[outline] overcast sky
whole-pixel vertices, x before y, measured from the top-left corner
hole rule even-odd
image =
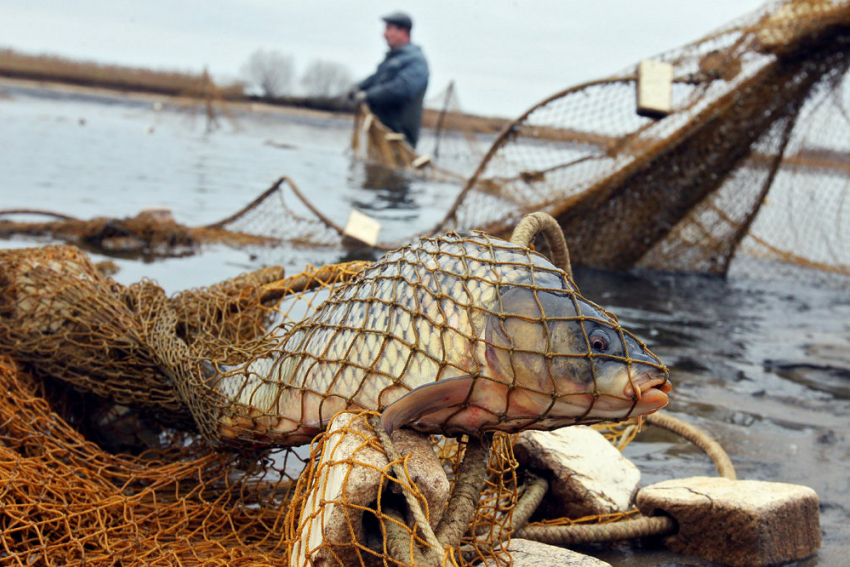
[[[431,66],[430,98],[454,79],[463,109],[477,114],[516,116],[544,97],[569,86],[614,73],[642,59],[689,42],[761,6],[763,0],[537,0],[431,0],[417,2],[405,0],[319,1],[297,0],[3,0],[0,9],[0,45],[31,53],[51,53],[102,62],[198,72],[206,65],[217,79],[238,78],[239,70],[254,50],[265,48],[292,55],[299,71],[317,58],[346,64],[356,79],[370,74],[385,52],[380,15],[399,9],[407,11],[414,19],[413,42],[422,45]]]

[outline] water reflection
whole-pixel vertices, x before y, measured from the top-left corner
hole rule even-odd
[[[366,164],[362,167],[363,179],[360,185],[372,199],[355,199],[351,202],[356,208],[367,211],[404,210],[418,209],[418,205],[413,197],[411,189],[411,181],[408,175],[401,171],[376,164]]]
[[[384,252],[364,245],[361,246],[354,242],[348,242],[344,241],[345,251],[338,259],[337,262],[340,263],[356,261],[376,261]]]

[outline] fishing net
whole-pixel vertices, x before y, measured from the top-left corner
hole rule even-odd
[[[310,310],[312,288],[334,285],[351,277],[363,265],[358,263],[307,270],[293,278],[283,279],[283,269],[276,267],[265,268],[204,289],[186,291],[169,298],[157,284],[147,280],[125,287],[99,272],[86,255],[73,247],[52,245],[39,248],[0,251],[0,318],[0,352],[14,357],[41,378],[59,377],[77,389],[124,406],[129,406],[170,422],[190,422],[204,426],[210,413],[192,404],[219,404],[218,397],[190,390],[187,382],[196,374],[198,361],[211,356],[226,360],[241,357],[250,358],[270,347],[265,328],[276,303],[288,294],[304,292],[289,310],[302,304]],[[201,419],[191,420],[193,412]],[[284,318],[287,313],[274,311]]]
[[[405,140],[403,134],[394,132],[380,122],[369,110],[367,105],[359,105],[355,114],[355,124],[353,132],[351,147],[356,157],[370,161],[374,161],[392,168],[407,168],[416,169],[428,164],[427,159],[419,160],[413,148]]]
[[[636,106],[641,67],[637,64],[616,75],[569,88],[544,100],[503,128],[434,233],[463,229],[477,229],[505,237],[520,218],[533,211],[546,211],[556,217],[566,236],[575,263],[613,269],[640,267],[721,274],[780,275],[788,265],[816,268],[826,274],[850,275],[847,150],[850,146],[846,101],[850,4],[820,0],[775,1],[690,44],[658,55],[652,61],[669,66],[669,107],[661,111]],[[458,132],[474,126],[457,121]],[[277,232],[284,240],[292,225]],[[384,153],[378,140],[373,156]]]
[[[192,250],[198,243],[197,239],[190,229],[175,222],[168,211],[160,210],[143,211],[135,217],[123,219],[116,219],[103,217],[87,220],[83,220],[56,213],[41,211],[13,210],[3,212],[8,216],[46,216],[54,219],[43,221],[18,221],[4,219],[0,220],[0,234],[7,236],[23,235],[33,237],[46,237],[74,243],[78,245],[113,253],[135,253],[166,256],[178,256]]]
[[[668,79],[655,79],[670,100],[665,108],[635,105],[650,78],[641,65],[554,94],[502,128],[443,219],[430,234],[475,228],[504,238],[521,217],[535,210],[551,213],[564,230],[575,263],[611,269],[638,267],[722,274],[732,272],[749,276],[804,275],[787,266],[817,268],[823,275],[836,274],[843,282],[850,273],[847,149],[850,143],[847,97],[850,3],[822,0],[775,1],[690,44],[658,55],[651,61],[669,71]],[[433,155],[420,156],[361,107],[355,126],[352,149],[363,159],[441,179],[458,179],[464,159],[478,161],[478,150],[499,122],[462,114],[452,87],[441,94],[443,109],[426,131],[433,135]],[[170,239],[179,244],[187,235],[199,241],[219,240],[235,243],[288,243],[295,246],[339,246],[345,231],[306,199],[290,180],[282,178],[247,207],[221,222],[185,234],[173,230]],[[105,234],[113,246],[133,246],[138,230],[125,235],[113,224],[94,231],[95,240]],[[386,249],[400,244],[384,242],[378,245]]]
[[[0,527],[2,531],[0,554],[5,564],[28,565],[255,565],[307,565],[293,550],[311,522],[298,522],[305,502],[312,493],[309,487],[327,439],[322,437],[300,457],[294,450],[282,449],[250,454],[215,452],[189,434],[163,433],[162,446],[136,456],[109,453],[85,437],[60,414],[83,411],[78,407],[67,407],[67,391],[50,391],[45,383],[22,372],[8,357],[0,357],[0,381],[5,394],[0,404],[0,483]],[[387,551],[371,542],[350,539],[323,545],[334,552],[315,564],[338,565],[333,556],[344,555],[345,548],[363,548],[363,560],[344,564],[380,564]],[[482,524],[500,526],[491,516],[506,517],[504,506],[494,509],[493,503],[511,499],[504,486],[486,486],[474,526]],[[410,539],[416,532],[385,505],[372,513],[376,522],[389,522]],[[483,538],[473,538],[472,551],[486,558],[506,556]],[[385,493],[392,495],[391,486],[412,480],[398,480],[387,465],[373,470],[387,486]],[[332,462],[335,469],[358,469],[357,452],[345,462]],[[490,469],[499,470],[509,453],[494,453]],[[395,562],[390,555],[388,564],[414,565],[400,554]],[[335,504],[350,511],[356,509],[344,499]],[[456,564],[469,564],[460,555]],[[342,529],[361,529],[352,523]],[[310,555],[321,556],[317,548]]]
[[[70,246],[0,251],[0,375],[6,395],[0,403],[0,487],[0,523],[4,558],[16,564],[242,564],[433,564],[444,560],[463,566],[482,558],[507,563],[506,544],[514,527],[512,510],[520,495],[510,436],[498,433],[483,443],[462,437],[396,432],[386,441],[383,421],[357,408],[370,406],[354,394],[349,395],[351,412],[306,446],[313,436],[278,427],[287,408],[261,406],[257,393],[283,382],[272,374],[253,375],[251,363],[279,353],[305,328],[333,328],[332,335],[380,336],[370,330],[333,323],[333,307],[380,309],[392,304],[413,321],[397,320],[380,334],[383,347],[365,359],[345,350],[344,360],[330,350],[312,356],[307,346],[290,353],[341,367],[376,370],[391,353],[392,338],[423,330],[413,316],[425,316],[439,337],[464,329],[448,302],[430,309],[423,303],[400,304],[410,289],[470,308],[470,291],[495,277],[514,288],[524,286],[539,305],[546,305],[547,278],[558,277],[562,298],[580,311],[561,322],[589,327],[602,320],[630,347],[622,354],[607,355],[589,351],[570,358],[591,372],[588,406],[568,420],[593,421],[594,394],[607,395],[592,368],[594,359],[621,360],[636,387],[639,343],[630,343],[614,317],[583,301],[565,274],[529,250],[481,235],[452,236],[422,241],[374,263],[355,263],[311,268],[287,279],[279,268],[267,268],[203,289],[190,290],[169,297],[151,280],[125,287],[99,272],[85,254]],[[414,459],[433,460],[443,478],[442,500],[429,501]],[[430,270],[432,274],[461,270],[451,296],[410,271],[393,272],[394,266]],[[355,479],[365,476],[377,484],[376,496],[358,501]],[[451,356],[439,346],[440,359],[409,357],[409,363],[451,368]],[[334,397],[333,385],[322,391],[318,379],[303,382],[298,393]],[[511,414],[472,397],[458,407],[489,407],[497,425]],[[453,494],[474,489],[478,506],[464,507]],[[527,345],[516,344],[495,357],[522,357]],[[305,408],[300,425],[324,429],[326,412],[316,427]],[[636,403],[625,395],[618,416],[629,416]],[[542,308],[520,319],[542,326]],[[211,376],[204,372],[204,361],[215,361],[220,371]],[[220,382],[228,378],[240,384],[233,396]],[[406,443],[418,443],[425,450],[395,451]],[[428,338],[420,334],[418,353],[427,353]],[[362,373],[357,391],[371,388]],[[387,388],[407,385],[405,374]],[[532,269],[532,282],[516,276]],[[468,481],[473,469],[480,472],[477,482]]]
[[[850,145],[846,102],[848,51],[846,37],[850,6],[845,2],[796,0],[771,3],[691,44],[662,54],[653,59],[671,66],[670,111],[647,116],[635,104],[639,78],[638,65],[614,76],[570,88],[537,104],[510,125],[495,142],[439,229],[473,227],[503,235],[529,210],[544,210],[556,217],[564,231],[575,263],[617,269],[635,266],[725,274],[739,250],[762,258],[786,261],[849,275],[847,149]]]
[[[163,434],[162,447],[135,456],[108,453],[84,436],[58,412],[80,414],[86,411],[78,402],[64,404],[66,393],[47,387],[47,383],[21,372],[7,357],[0,358],[0,378],[4,393],[0,407],[0,477],[2,484],[0,515],[3,563],[15,565],[102,565],[245,564],[250,563],[281,564],[286,551],[286,539],[282,537],[287,498],[294,483],[283,471],[235,454],[217,453],[188,436]]]
[[[364,104],[357,107],[351,146],[354,157],[370,163],[393,169],[403,169],[434,180],[461,182],[464,176],[449,170],[439,167],[429,154],[417,154],[401,134],[394,132],[384,125]],[[438,142],[451,140],[450,136],[441,134],[435,140],[435,149],[439,149]],[[441,131],[449,126],[439,123]],[[446,143],[444,143],[444,156],[446,152]]]
[[[286,235],[289,245],[309,244],[312,248],[327,243],[338,244],[342,230],[306,205],[301,193],[291,180],[283,176],[250,203],[222,221],[199,227],[190,227],[177,223],[168,209],[146,209],[133,217],[121,218],[99,217],[87,220],[49,211],[29,209],[0,210],[0,237],[26,236],[64,241],[88,250],[104,254],[145,259],[163,257],[178,257],[193,254],[204,244],[221,243],[236,247],[270,248],[282,243],[276,223],[301,228]],[[33,217],[46,217],[53,220],[29,220]],[[11,220],[23,217],[27,220]]]
[[[468,114],[461,103],[455,82],[451,81],[445,89],[426,98],[424,102],[425,108],[436,112],[436,119],[428,120],[423,119],[423,126],[427,127],[419,145],[420,151],[433,157],[434,161],[446,169],[461,173],[466,177],[474,171],[475,166],[480,162],[493,139],[505,125],[504,119],[482,117]]]

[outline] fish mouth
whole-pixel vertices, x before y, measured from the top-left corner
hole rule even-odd
[[[630,379],[623,392],[626,397],[635,401],[633,412],[637,414],[648,414],[656,412],[666,406],[669,400],[667,394],[672,390],[672,386],[666,374],[660,374],[656,372],[644,372],[635,380]]]

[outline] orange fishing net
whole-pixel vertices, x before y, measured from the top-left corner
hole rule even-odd
[[[12,564],[228,564],[253,563],[303,565],[337,564],[466,565],[484,558],[507,563],[506,544],[514,527],[512,513],[520,492],[511,438],[499,433],[483,442],[396,430],[389,439],[374,411],[342,414],[307,447],[279,448],[300,441],[269,426],[273,411],[258,411],[253,394],[230,396],[217,384],[227,373],[211,378],[202,372],[202,361],[250,362],[278,352],[304,321],[323,316],[323,306],[379,304],[385,293],[372,286],[404,261],[411,247],[374,264],[354,263],[313,268],[285,279],[280,268],[267,268],[203,289],[191,290],[169,297],[151,280],[125,287],[99,272],[84,253],[67,245],[0,251],[0,379],[7,394],[0,402],[2,555]],[[524,248],[476,235],[422,241],[450,259],[467,291],[486,282],[497,258],[508,254],[506,282],[529,289],[541,303],[547,272],[562,279],[564,298],[581,299],[564,274]],[[584,312],[584,326],[603,316],[624,341],[625,333],[608,314]],[[432,324],[444,334],[464,327],[455,318],[440,324],[432,313]],[[537,280],[510,279],[530,266],[538,270]],[[383,332],[385,339],[406,330],[400,322]],[[366,289],[368,297],[344,299],[348,290]],[[622,362],[633,370],[645,361],[631,360],[627,350]],[[263,375],[249,385],[259,388],[273,382]],[[403,274],[384,278],[399,290]],[[588,351],[576,359],[591,362],[600,355]],[[428,306],[414,302],[408,309],[428,311]],[[527,318],[534,326],[544,324],[539,315]],[[442,300],[461,303],[461,296],[442,296]],[[416,285],[432,294],[425,280]]]
[[[216,453],[190,436],[170,435],[160,440],[163,447],[148,450],[137,456],[110,454],[86,438],[60,415],[64,394],[23,373],[7,356],[0,360],[0,379],[4,393],[0,407],[0,487],[0,523],[3,563],[21,565],[112,565],[235,564],[254,562],[280,563],[287,550],[282,528],[286,502],[294,482],[283,472],[286,462],[276,470],[236,454]],[[64,409],[78,416],[86,411],[76,403]]]
[[[0,406],[0,525],[3,563],[22,565],[174,565],[240,565],[244,564],[305,565],[308,555],[313,564],[379,564],[386,554],[390,563],[413,566],[417,560],[398,549],[389,554],[382,544],[382,533],[391,532],[382,522],[394,522],[396,540],[405,533],[409,542],[416,532],[415,524],[409,527],[390,504],[356,503],[350,493],[337,493],[340,499],[314,506],[320,512],[306,515],[301,510],[316,497],[314,479],[328,468],[350,474],[364,467],[357,451],[343,460],[319,460],[325,447],[338,435],[352,435],[350,426],[321,437],[302,458],[289,449],[249,454],[215,452],[189,434],[172,434],[160,440],[163,446],[134,456],[108,453],[85,437],[57,412],[68,392],[48,392],[45,384],[20,371],[8,357],[0,358],[0,379],[5,395]],[[492,557],[501,553],[493,544],[508,535],[503,528],[509,513],[513,485],[491,480],[473,522],[473,533],[482,533],[465,544],[471,551],[452,560],[465,565],[475,557]],[[334,505],[343,510],[333,533],[346,535],[343,541],[319,538],[320,544],[305,551],[297,542],[310,540],[310,529],[321,530],[321,522],[310,521]],[[410,478],[399,482],[386,462],[372,458],[368,465],[382,484],[385,502],[393,500],[393,486],[401,482],[416,486]],[[496,444],[489,470],[504,470],[509,483],[514,478],[509,443]],[[363,437],[363,448],[379,454],[382,449],[373,438]],[[375,524],[361,521],[365,510]],[[360,511],[358,522],[344,520]],[[80,407],[64,408],[68,412],[80,412]]]

